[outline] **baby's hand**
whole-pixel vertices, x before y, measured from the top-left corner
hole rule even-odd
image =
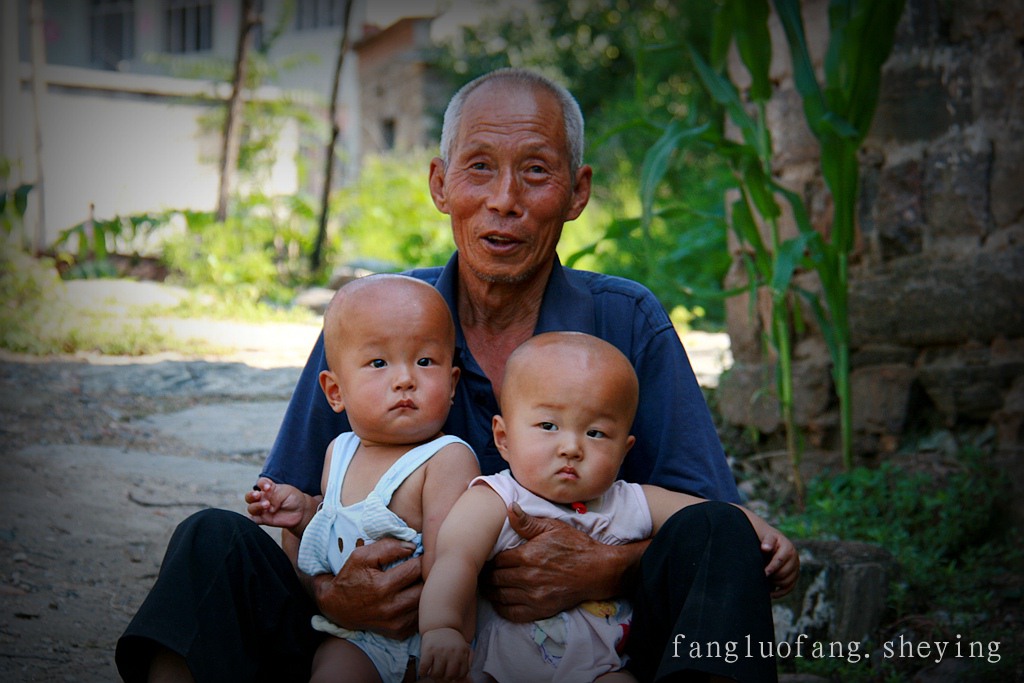
[[[471,651],[467,642],[458,630],[450,628],[440,628],[425,632],[421,639],[421,660],[419,673],[421,677],[428,677],[435,681],[462,681],[468,676]]]
[[[799,576],[800,570],[799,556],[792,542],[780,532],[772,527],[768,527],[767,532],[763,534],[760,540],[762,553],[771,557],[765,568],[765,575],[770,579],[772,587],[771,598],[778,598],[787,594],[793,589]]]
[[[247,512],[251,520],[259,524],[283,528],[294,528],[302,523],[307,495],[295,487],[283,484],[278,484],[265,477],[261,477],[251,491],[246,492]]]

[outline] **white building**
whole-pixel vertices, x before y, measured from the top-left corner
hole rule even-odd
[[[241,21],[241,0],[46,0],[42,23],[30,22],[30,0],[3,0],[0,23],[0,157],[12,163],[8,186],[36,182],[39,158],[42,162],[44,207],[44,244],[50,244],[62,230],[86,220],[92,205],[96,218],[170,209],[212,210],[216,202],[221,132],[200,121],[230,95],[230,83],[183,76],[181,66],[233,62]],[[426,109],[450,94],[431,82],[422,51],[429,43],[429,26],[436,2],[353,0],[350,41],[339,98],[342,177],[353,174],[364,151],[425,145],[434,134]],[[257,48],[270,42],[270,63],[298,62],[297,66],[279,70],[277,83],[265,85],[248,96],[269,99],[290,98],[325,117],[341,36],[344,0],[257,0],[264,20],[254,36]],[[298,155],[322,154],[324,144],[291,120],[278,135],[275,163],[260,189],[271,194],[292,194],[299,188]],[[45,53],[45,64],[33,75],[31,36],[36,25]],[[383,30],[368,21],[388,21]],[[323,162],[315,162],[310,169],[318,174]],[[278,27],[281,34],[271,42],[269,38]]]

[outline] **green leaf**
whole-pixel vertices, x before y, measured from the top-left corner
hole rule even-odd
[[[776,12],[783,26],[791,56],[794,82],[798,93],[802,96],[806,118],[813,133],[820,139],[822,120],[827,110],[826,102],[816,77],[810,56],[803,25],[799,0],[774,0]]]
[[[857,141],[861,141],[867,133],[876,108],[882,68],[892,50],[896,28],[905,5],[905,0],[862,0],[858,2],[833,0],[830,6],[830,43],[825,62],[830,108],[843,116],[858,132]]]
[[[734,26],[735,36],[738,52],[752,79],[750,95],[754,101],[767,101],[771,95],[771,83],[769,77],[769,71],[772,50],[770,33],[768,29],[769,7],[767,0],[731,0],[729,4],[735,17]]]
[[[834,111],[827,111],[822,118],[822,130],[831,132],[841,138],[845,138],[859,142],[862,137],[861,133],[848,121]]]
[[[771,287],[776,296],[782,296],[789,289],[792,276],[798,265],[802,261],[809,237],[808,233],[800,233],[796,237],[783,241],[778,247],[776,254],[774,270],[772,274]]]
[[[23,217],[27,209],[28,199],[28,194],[35,187],[31,184],[22,184],[15,189],[14,196],[14,204],[16,213],[19,217]]]
[[[735,19],[731,2],[717,6],[713,19],[709,57],[710,64],[717,70],[721,70],[724,66],[733,37]]]
[[[746,163],[743,169],[743,179],[758,212],[766,220],[777,218],[781,213],[772,191],[773,184],[760,165],[755,163]]]
[[[673,120],[667,127],[661,137],[646,153],[642,164],[640,180],[640,188],[643,222],[643,226],[649,226],[653,211],[654,196],[667,170],[671,157],[683,140],[701,135],[708,128],[707,124],[694,128],[683,128],[681,122]]]
[[[771,273],[771,258],[766,249],[749,205],[745,192],[741,199],[736,200],[731,206],[732,210],[732,220],[734,228],[741,241],[751,246],[754,250],[754,264],[759,274]]]
[[[694,49],[690,46],[689,51],[699,77],[705,88],[714,101],[725,107],[730,117],[739,128],[746,144],[757,149],[758,131],[753,119],[748,115],[735,87],[729,80],[710,67]]]

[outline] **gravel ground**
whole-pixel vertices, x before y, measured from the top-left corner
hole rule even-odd
[[[250,406],[254,422],[263,422],[267,406],[273,407],[277,421],[299,370],[263,370],[232,363],[199,364],[202,369],[190,383],[177,381],[173,368],[196,374],[196,365],[166,361],[152,365],[92,365],[80,361],[16,362],[0,361],[0,479],[5,485],[0,540],[0,681],[118,681],[113,664],[113,645],[154,580],[166,542],[178,520],[206,506],[242,510],[241,494],[256,476],[272,435],[257,443],[240,438],[236,453],[225,449],[233,440],[221,436],[213,446],[188,438],[212,420],[226,432],[240,425],[247,411],[237,409],[235,420],[225,422],[224,406]],[[226,376],[232,384],[244,376],[243,386],[287,386],[284,396],[262,397],[275,399],[238,403],[238,397],[216,392],[216,378]],[[142,384],[150,393],[124,391],[124,377],[148,375],[164,378],[164,383]],[[193,421],[182,426],[181,414]]]

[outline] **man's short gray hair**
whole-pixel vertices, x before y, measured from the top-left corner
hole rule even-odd
[[[493,71],[476,78],[459,89],[448,104],[444,115],[440,147],[441,157],[446,169],[450,160],[455,138],[458,131],[465,101],[473,91],[490,81],[502,81],[513,87],[527,86],[546,90],[557,98],[561,107],[569,157],[570,175],[575,178],[576,171],[583,165],[584,139],[584,123],[582,113],[576,100],[567,89],[548,78],[535,72],[516,68],[505,68]]]

